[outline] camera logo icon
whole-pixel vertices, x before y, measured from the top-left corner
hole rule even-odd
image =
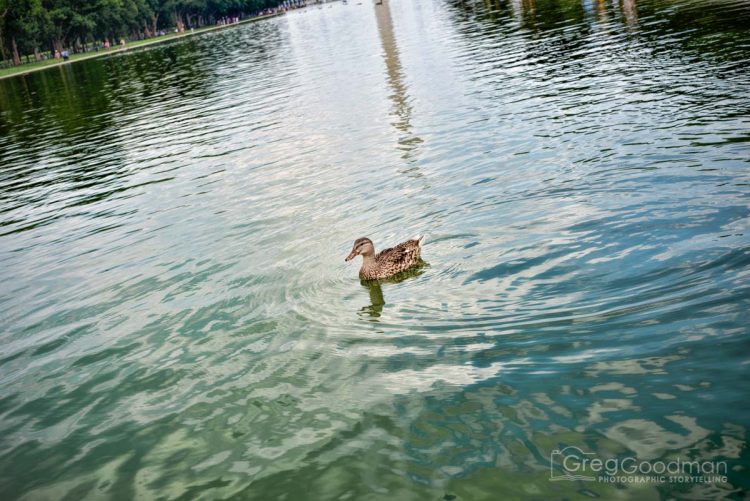
[[[553,450],[550,455],[550,481],[557,481],[565,480],[570,481],[595,481],[596,477],[587,474],[587,465],[595,454],[583,451],[577,447],[573,446],[569,446],[559,450]]]

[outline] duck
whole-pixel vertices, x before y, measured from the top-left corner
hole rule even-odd
[[[390,248],[385,249],[376,254],[374,244],[370,238],[364,237],[356,239],[351,252],[344,260],[348,262],[360,255],[364,258],[359,272],[359,277],[363,280],[374,280],[388,278],[393,276],[421,263],[421,242],[425,236],[421,235]]]

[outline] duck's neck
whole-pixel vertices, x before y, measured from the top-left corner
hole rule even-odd
[[[372,254],[362,255],[363,259],[361,270],[362,272],[369,271],[377,269],[377,264],[374,253]]]

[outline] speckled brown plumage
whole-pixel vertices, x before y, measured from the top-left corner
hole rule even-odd
[[[346,259],[348,261],[352,259],[357,255],[362,255],[363,259],[362,267],[359,272],[359,277],[364,280],[370,280],[387,278],[404,271],[421,262],[421,241],[423,237],[420,237],[401,243],[394,247],[386,249],[376,254],[371,240],[365,237],[358,239],[354,242],[352,251]]]

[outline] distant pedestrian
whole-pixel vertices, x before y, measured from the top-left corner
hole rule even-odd
[[[125,38],[121,38],[120,43],[121,47],[125,47],[126,43],[124,39]]]
[[[64,49],[62,52],[62,57],[65,61],[69,60],[69,53],[67,49]]]
[[[57,49],[56,49],[54,54],[54,58],[56,59],[60,59],[61,58],[61,54],[59,50]]]
[[[105,39],[104,46],[105,49],[110,49],[110,43],[108,39]]]

